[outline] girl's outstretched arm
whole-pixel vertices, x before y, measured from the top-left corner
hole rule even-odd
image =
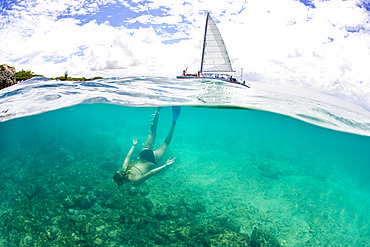
[[[133,181],[133,183],[135,186],[139,185],[151,177],[156,174],[160,171],[174,163],[176,160],[176,158],[171,158],[167,160],[165,165],[158,167],[148,172],[135,181]]]
[[[124,161],[122,166],[122,170],[124,171],[126,170],[129,163],[130,159],[135,147],[137,144],[137,140],[136,136],[133,140],[133,145],[129,151]]]

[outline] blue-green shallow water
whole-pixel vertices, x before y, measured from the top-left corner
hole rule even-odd
[[[176,163],[166,171],[137,187],[126,185],[119,189],[112,183],[112,175],[121,165],[136,135],[140,144],[133,154],[137,156],[147,136],[154,108],[146,107],[128,107],[106,104],[83,104],[28,117],[15,119],[0,123],[0,156],[1,246],[256,246],[257,232],[269,241],[287,246],[370,246],[370,217],[368,213],[370,206],[370,157],[369,152],[370,138],[331,130],[311,125],[289,117],[257,110],[210,108],[183,106],[173,139],[165,158],[177,157]],[[169,130],[172,115],[170,106],[161,110],[156,145],[160,145]]]

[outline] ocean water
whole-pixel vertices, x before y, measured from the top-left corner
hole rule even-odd
[[[316,246],[370,246],[370,120],[366,115],[330,104],[286,94],[280,94],[218,82],[204,81],[180,81],[167,78],[129,77],[107,79],[88,82],[64,82],[35,78],[0,91],[0,246]],[[173,139],[164,158],[177,157],[176,162],[167,170],[151,178],[137,188],[127,184],[119,188],[112,182],[112,176],[120,167],[136,136],[139,142],[132,157],[138,155],[147,136],[154,111],[161,105],[156,148],[163,142],[170,128],[172,119],[171,105],[181,105],[181,113],[177,123]]]

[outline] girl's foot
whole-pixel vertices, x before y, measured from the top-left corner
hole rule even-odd
[[[173,116],[173,122],[176,122],[179,116],[180,112],[180,106],[172,106]]]

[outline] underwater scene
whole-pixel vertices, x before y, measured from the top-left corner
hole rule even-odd
[[[368,118],[321,102],[317,103],[284,95],[280,97],[235,86],[196,81],[183,84],[161,79],[113,79],[85,84],[52,81],[41,78],[20,83],[0,93],[0,233],[0,246],[370,246],[370,224],[370,143]],[[113,175],[120,169],[135,139],[137,143],[130,159],[136,161],[151,130],[153,115],[160,106],[154,149],[166,141],[173,122],[173,106],[181,106],[171,142],[158,166],[166,165],[166,160],[177,158],[173,163],[136,187],[126,180],[120,187],[113,180]],[[310,104],[321,110],[306,110]],[[266,109],[264,105],[275,107]]]

